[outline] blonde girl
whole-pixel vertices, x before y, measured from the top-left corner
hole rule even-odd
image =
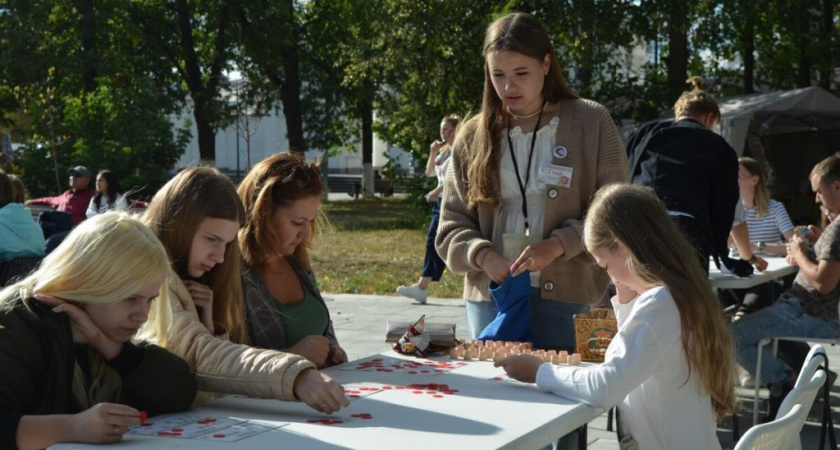
[[[693,250],[650,189],[629,185],[611,185],[600,190],[593,201],[585,222],[585,243],[598,265],[607,271],[617,288],[617,294],[612,300],[619,326],[618,332],[609,346],[603,364],[590,367],[561,367],[545,364],[538,358],[524,355],[507,358],[496,365],[502,365],[510,376],[524,382],[536,382],[539,388],[566,398],[605,408],[617,405],[620,413],[619,428],[620,439],[638,444],[635,448],[652,449],[692,448],[720,449],[716,433],[716,422],[734,410],[733,370],[733,344],[718,302],[709,287],[706,275],[696,258],[687,257]]]
[[[339,384],[326,375],[316,370],[314,364],[297,355],[249,346],[244,319],[239,250],[236,238],[245,216],[243,207],[229,178],[215,168],[193,168],[182,171],[171,180],[154,196],[143,218],[163,244],[169,254],[175,275],[167,284],[173,316],[172,326],[163,332],[157,327],[149,338],[162,343],[174,353],[184,358],[195,372],[200,390],[206,393],[236,394],[290,401],[299,400],[320,412],[332,413],[349,404]],[[155,323],[156,317],[152,316],[149,323]],[[202,395],[202,401],[210,396]]]
[[[152,232],[139,221],[123,213],[110,212],[82,222],[47,258],[32,275],[0,291],[0,385],[0,448],[40,449],[62,442],[111,443],[120,441],[128,427],[140,423],[141,410],[150,415],[187,410],[192,403],[196,392],[196,382],[184,360],[160,348],[137,340],[134,336],[146,320],[150,311],[157,311],[159,327],[166,329],[169,318],[163,285],[170,271],[166,252]]]

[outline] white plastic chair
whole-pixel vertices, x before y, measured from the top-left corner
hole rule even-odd
[[[801,442],[799,435],[802,429],[816,397],[827,378],[825,370],[817,370],[809,381],[797,382],[796,386],[784,399],[779,409],[777,416],[782,417],[792,410],[794,406],[801,405],[806,412],[798,423],[796,429],[796,433],[792,435],[790,441],[782,448],[788,448],[796,450],[801,450]],[[819,357],[814,360],[819,360]]]
[[[824,343],[834,345],[840,344],[840,338],[834,339],[806,338],[800,337],[775,337],[761,340],[758,344],[758,348],[757,361],[754,376],[755,384],[753,406],[753,424],[758,424],[758,419],[759,391],[761,387],[761,375],[762,349],[768,344],[773,343],[774,351],[779,340],[784,340],[804,342],[814,342],[818,343],[812,346],[807,356],[802,369],[796,382],[797,385],[804,381],[809,381],[812,377],[817,368],[823,361],[823,357],[814,358],[813,356],[819,354],[825,355],[825,350],[819,343]]]
[[[754,426],[748,430],[738,442],[734,450],[786,450],[791,447],[786,447],[790,441],[792,436],[798,437],[800,421],[804,422],[808,412],[802,405],[794,405],[792,409],[785,415],[771,422]]]

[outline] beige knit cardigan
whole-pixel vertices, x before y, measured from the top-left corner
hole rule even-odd
[[[541,271],[541,290],[542,298],[578,304],[594,304],[604,295],[608,279],[606,272],[596,266],[593,259],[583,248],[583,218],[593,194],[602,186],[613,183],[629,181],[629,171],[624,146],[608,111],[601,105],[585,99],[562,100],[560,119],[556,132],[555,148],[561,145],[568,150],[566,158],[558,159],[553,153],[552,164],[574,168],[570,187],[551,186],[547,189],[543,230],[543,239],[557,235],[564,244],[565,254],[555,260]],[[467,168],[472,138],[478,127],[478,116],[464,125],[453,147],[453,154],[445,179],[440,221],[435,242],[437,250],[452,272],[465,274],[464,299],[476,301],[490,299],[488,289],[490,278],[476,264],[476,257],[483,248],[494,247],[490,239],[493,234],[495,208],[484,203],[469,209],[467,205]]]

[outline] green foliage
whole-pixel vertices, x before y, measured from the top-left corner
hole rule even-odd
[[[840,62],[838,23],[840,0],[779,0],[765,3],[745,0],[703,0],[688,3],[677,0],[521,0],[495,1],[317,0],[0,0],[0,128],[29,147],[13,169],[24,170],[34,193],[55,193],[57,166],[60,186],[65,184],[63,170],[72,163],[87,163],[93,170],[108,165],[136,185],[153,189],[184,146],[186,130],[167,125],[169,117],[193,106],[202,158],[214,158],[214,132],[236,118],[226,73],[234,68],[247,76],[246,107],[259,105],[259,114],[274,108],[287,116],[287,138],[300,148],[317,148],[335,154],[370,141],[369,118],[376,113],[372,129],[390,145],[409,151],[422,168],[442,117],[452,113],[466,115],[480,110],[484,85],[482,43],[488,23],[509,11],[530,11],[548,27],[563,69],[576,92],[607,105],[616,120],[647,121],[670,107],[688,75],[698,74],[714,80],[713,93],[721,97],[745,92],[745,60],[751,64],[755,90],[783,89],[818,84],[836,91],[837,81],[832,69]],[[413,200],[420,206],[429,182],[420,176],[408,184]],[[634,48],[648,55],[646,65],[630,58]]]
[[[106,169],[114,171],[121,180],[124,188],[134,192],[133,198],[150,198],[167,179],[169,170],[174,164],[186,144],[189,137],[187,128],[173,131],[173,127],[166,116],[161,116],[153,105],[146,104],[151,98],[140,93],[128,93],[115,90],[107,86],[99,86],[93,93],[82,96],[64,98],[63,117],[60,128],[64,137],[58,145],[58,169],[62,190],[65,186],[66,170],[74,165],[85,165],[94,173]],[[51,147],[39,142],[36,137],[27,148],[14,162],[16,172],[20,172],[33,196],[55,195],[56,188],[53,170],[44,170],[45,166],[51,168]]]

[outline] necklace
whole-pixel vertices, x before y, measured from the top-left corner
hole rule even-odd
[[[545,107],[546,103],[544,103],[540,108],[532,113],[524,115],[518,115],[514,113],[508,108],[507,112],[515,119],[518,120],[528,119],[533,117],[541,113]]]

